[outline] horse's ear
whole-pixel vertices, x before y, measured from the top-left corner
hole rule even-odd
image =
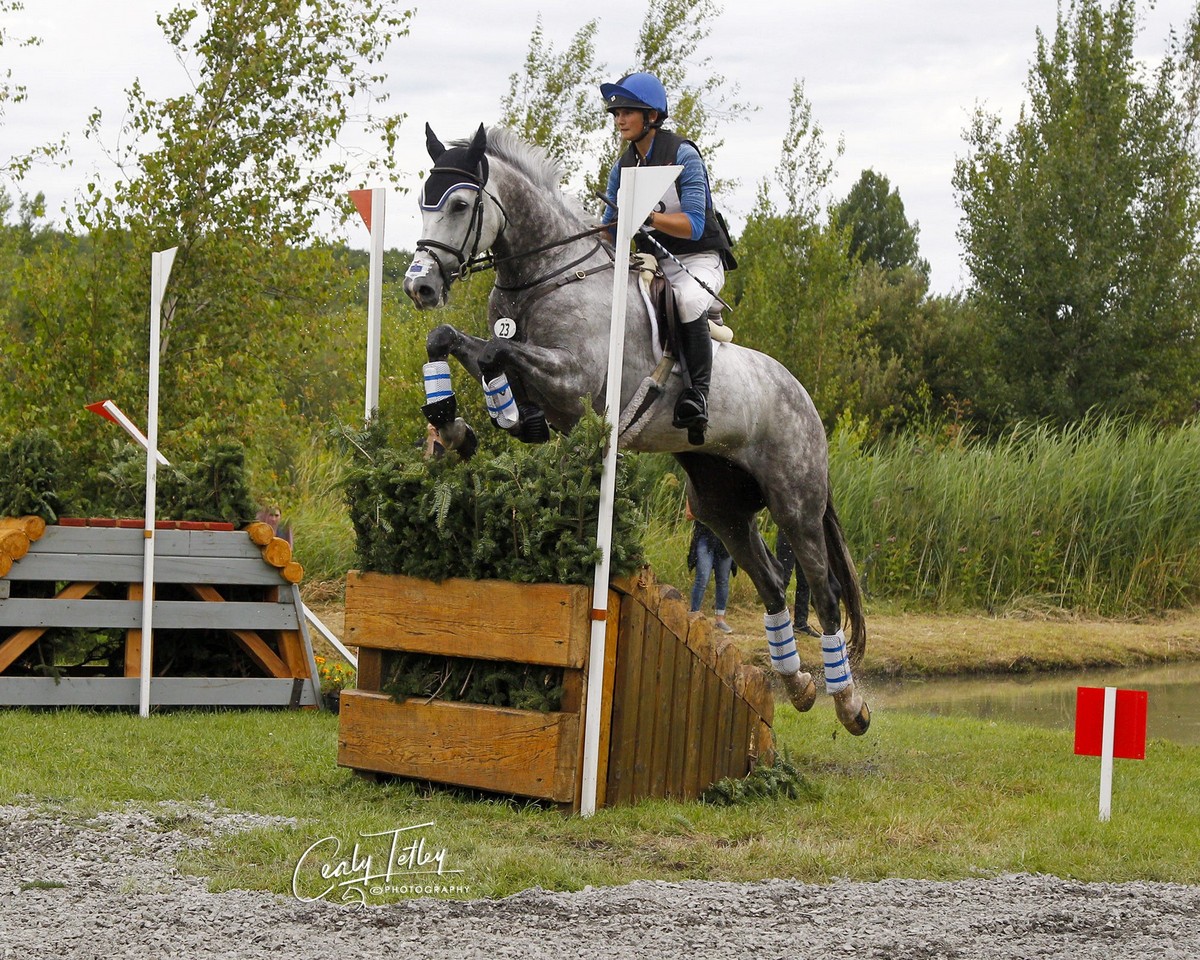
[[[485,154],[487,143],[485,126],[481,123],[473,138],[468,151],[467,164],[468,169],[472,169],[479,164]]]
[[[425,129],[427,150],[431,158],[436,162],[445,152],[445,148],[433,131],[429,123],[426,123]]]

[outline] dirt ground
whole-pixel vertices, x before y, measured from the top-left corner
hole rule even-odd
[[[269,823],[265,818],[169,803],[114,811],[84,821],[61,810],[0,805],[0,959],[9,960],[108,960],[112,958],[229,958],[233,960],[327,960],[332,957],[444,960],[467,958],[662,960],[722,960],[843,956],[887,960],[1004,960],[1103,958],[1193,960],[1200,955],[1200,888],[1157,883],[1085,884],[1026,873],[953,882],[894,880],[809,885],[783,879],[748,884],[639,882],[619,887],[556,894],[535,888],[501,900],[415,899],[387,905],[358,907],[243,891],[209,894],[202,879],[180,874],[175,865],[180,854],[210,842],[210,837]]]

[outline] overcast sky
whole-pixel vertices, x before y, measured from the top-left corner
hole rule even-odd
[[[1054,32],[1056,0],[743,0],[727,2],[700,54],[710,57],[713,69],[739,88],[737,99],[760,108],[744,120],[723,126],[726,145],[712,160],[721,177],[739,179],[741,187],[721,201],[738,233],[759,186],[777,164],[788,121],[788,103],[793,84],[801,80],[829,145],[843,137],[846,153],[837,161],[833,197],[845,196],[864,168],[874,168],[898,188],[910,221],[919,221],[921,253],[931,262],[933,289],[941,294],[966,287],[956,233],[959,217],[951,184],[954,161],[966,151],[962,133],[977,103],[1012,123],[1022,102],[1037,29]],[[90,112],[102,108],[113,137],[124,109],[124,91],[136,77],[152,97],[185,91],[187,82],[153,17],[175,5],[167,0],[25,0],[25,13],[5,19],[11,37],[35,32],[43,41],[39,47],[18,51],[11,42],[1,54],[15,81],[28,86],[29,102],[10,106],[0,130],[0,154],[6,156],[68,133],[75,164],[68,171],[36,170],[26,188],[45,191],[52,214],[79,190],[92,170],[112,171],[81,133]],[[396,43],[385,64],[394,108],[407,113],[397,157],[410,188],[428,163],[424,150],[423,123],[430,121],[444,141],[469,134],[479,124],[497,121],[510,74],[520,68],[540,12],[546,43],[561,52],[588,18],[598,18],[597,56],[615,80],[631,63],[645,7],[643,0],[611,0],[593,5],[532,0],[458,0],[452,3],[417,3],[409,36]],[[1163,55],[1170,26],[1183,31],[1190,0],[1160,0],[1152,11],[1143,1],[1144,26],[1134,50],[1151,64]],[[411,249],[419,234],[415,192],[388,195],[386,244]],[[347,241],[365,248],[367,239],[350,230]],[[355,181],[347,189],[377,185]]]

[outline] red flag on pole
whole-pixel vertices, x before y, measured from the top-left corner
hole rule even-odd
[[[1117,689],[1116,694],[1116,708],[1113,735],[1113,757],[1140,760],[1145,758],[1147,706],[1148,696],[1146,691]],[[1104,688],[1078,687],[1074,751],[1076,755],[1101,756],[1103,747]]]
[[[372,189],[361,189],[349,191],[352,200],[360,216],[364,222],[368,230],[371,231],[372,223]]]
[[[86,409],[110,421],[119,424],[119,420],[109,411],[110,400],[105,400],[94,403],[85,405]]]

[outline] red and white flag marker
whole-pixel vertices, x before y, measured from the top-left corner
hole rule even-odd
[[[350,196],[370,235],[370,256],[369,261],[366,366],[365,419],[370,420],[378,405],[380,366],[381,319],[382,305],[382,266],[384,247],[385,194],[383,187],[350,191]]]
[[[106,400],[86,405],[86,409],[122,427],[145,451],[149,452],[149,444],[147,439],[137,426],[110,400]],[[159,450],[155,455],[159,464],[163,466],[170,466],[169,462]]]
[[[1101,773],[1099,807],[1099,818],[1101,822],[1110,820],[1113,764],[1114,757],[1140,760],[1145,758],[1147,705],[1148,695],[1146,691],[1123,690],[1112,687],[1098,688],[1078,687],[1077,695],[1074,754],[1101,757]]]

